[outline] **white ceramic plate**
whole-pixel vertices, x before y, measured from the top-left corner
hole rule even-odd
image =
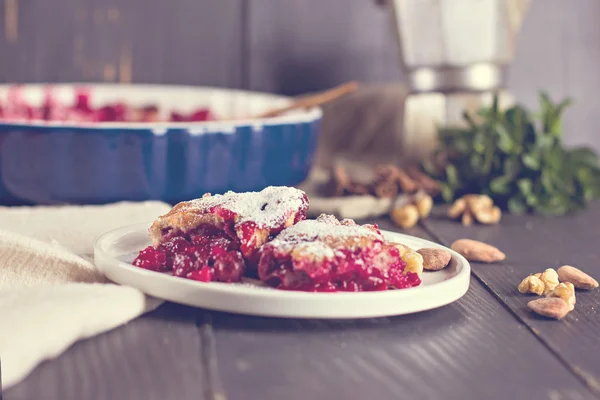
[[[451,252],[453,259],[450,265],[442,271],[426,272],[422,275],[422,284],[415,288],[374,292],[342,293],[314,293],[279,290],[247,283],[233,284],[199,282],[139,268],[130,264],[140,250],[149,245],[148,223],[124,227],[107,233],[98,239],[95,248],[95,263],[109,279],[120,284],[135,287],[152,296],[177,303],[214,310],[261,316],[299,318],[329,318],[334,319],[379,317],[413,313],[444,306],[462,297],[468,291],[470,276],[470,266],[464,257],[453,251],[430,241],[397,233],[382,231],[385,237],[415,249],[426,247],[433,248],[443,248]]]

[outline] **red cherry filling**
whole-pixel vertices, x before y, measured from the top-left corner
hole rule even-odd
[[[305,194],[297,189],[284,187],[269,187],[260,192],[237,193],[229,192],[222,195],[206,195],[201,198],[179,203],[171,211],[157,220],[150,229],[153,240],[160,243],[156,248],[149,248],[140,253],[133,264],[147,269],[172,271],[173,275],[203,281],[238,282],[247,271],[255,276],[260,254],[259,250],[263,244],[271,240],[287,226],[305,219],[308,206],[308,200]],[[163,255],[164,262],[158,267],[154,266],[157,253]],[[202,225],[189,232],[189,226],[194,226],[199,223]]]
[[[172,258],[172,271],[175,276],[186,277],[194,270],[195,260],[191,256],[184,254],[175,254]]]
[[[59,121],[90,122],[155,122],[159,120],[158,108],[154,105],[137,108],[121,102],[111,103],[94,109],[90,103],[90,91],[83,89],[78,89],[75,94],[75,98],[72,106],[58,103],[50,88],[45,90],[44,99],[42,106],[34,106],[27,104],[22,95],[22,89],[19,85],[10,89],[8,96],[8,102],[4,106],[0,103],[0,119],[25,121],[32,120]],[[210,121],[216,119],[209,108],[199,108],[187,114],[172,111],[168,120],[174,122],[191,122]]]
[[[301,221],[282,232],[271,241],[263,246],[258,267],[259,279],[274,287],[289,290],[314,291],[375,291],[404,288],[418,286],[421,282],[417,274],[404,271],[406,264],[401,257],[398,249],[386,241],[376,225],[357,225],[354,221],[346,220],[338,221],[334,216],[322,215],[315,220]]]
[[[164,271],[168,270],[167,265],[167,258],[165,253],[161,251],[154,249],[151,245],[149,247],[141,251],[137,258],[134,260],[133,265],[146,269],[157,271]]]
[[[189,278],[195,280],[204,282],[208,282],[212,281],[213,277],[213,271],[210,267],[206,266],[205,266],[200,269],[201,270],[196,270],[191,272]]]
[[[150,246],[140,252],[137,258],[133,261],[133,265],[146,269],[161,272],[172,272],[174,276],[182,277],[205,282],[211,281],[232,282],[238,282],[244,274],[246,266],[242,254],[238,251],[239,245],[236,238],[229,237],[226,233],[211,226],[202,226],[188,234],[181,236],[171,236],[156,248]]]
[[[393,248],[387,248],[386,259],[394,259],[391,263],[382,265],[379,269],[381,252],[366,248],[354,252],[347,250],[339,250],[335,252],[334,259],[317,261],[309,259],[293,260],[288,256],[281,257],[271,248],[266,247],[259,266],[259,274],[262,280],[274,287],[281,289],[320,292],[348,291],[352,292],[367,291],[379,291],[394,288],[399,289],[418,286],[421,282],[417,274],[411,272],[403,273],[406,264],[399,256],[397,249]],[[268,270],[274,265],[279,266],[272,270]]]
[[[229,252],[215,259],[213,268],[215,280],[223,282],[236,282],[240,281],[244,273],[245,265],[241,253],[237,252]]]

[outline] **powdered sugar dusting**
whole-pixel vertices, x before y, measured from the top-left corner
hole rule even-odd
[[[333,259],[335,255],[335,251],[329,246],[325,243],[320,241],[313,241],[309,242],[305,242],[298,244],[294,247],[295,250],[306,255],[318,256],[321,259],[325,258],[328,259]],[[292,245],[289,242],[288,245]]]
[[[283,252],[288,252],[294,250],[302,252],[308,257],[321,259],[326,258],[333,258],[335,252],[338,246],[343,245],[345,249],[351,243],[358,245],[362,240],[366,238],[370,240],[384,240],[384,238],[374,230],[372,226],[352,224],[349,223],[341,224],[334,216],[322,214],[317,220],[307,220],[301,221],[281,232],[274,240],[266,245],[275,248]]]
[[[371,237],[369,238],[383,240],[382,236],[365,226],[357,225],[344,225],[332,224],[324,221],[316,220],[306,220],[300,222],[293,226],[288,228],[278,235],[275,240],[296,243],[307,241],[315,241],[330,238]]]
[[[286,219],[293,215],[299,210],[308,208],[305,192],[291,187],[276,187],[270,186],[259,192],[250,192],[240,193],[228,192],[222,195],[216,195],[204,197],[186,202],[182,209],[194,209],[204,213],[211,212],[214,208],[218,208],[230,211],[236,214],[236,223],[240,224],[247,221],[253,222],[260,226],[269,227],[275,227],[280,225]]]

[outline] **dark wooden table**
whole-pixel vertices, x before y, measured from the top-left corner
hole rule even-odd
[[[600,291],[578,292],[576,309],[561,321],[551,321],[532,315],[525,306],[530,297],[518,294],[516,288],[521,279],[530,273],[565,264],[577,266],[600,278],[600,203],[584,211],[567,217],[547,219],[534,216],[505,216],[500,225],[465,228],[440,216],[444,211],[438,208],[426,223],[408,232],[448,245],[457,238],[468,237],[494,244],[507,253],[505,263],[494,265],[474,264],[470,289],[462,299],[450,305],[431,311],[400,317],[346,321],[291,320],[251,317],[206,311],[167,303],[154,312],[113,331],[78,343],[57,359],[42,364],[24,381],[6,392],[3,400],[48,399],[73,400],[120,399],[202,399],[259,400],[282,399],[574,399],[600,399],[600,317],[597,313]],[[378,221],[383,229],[394,229],[387,221]]]

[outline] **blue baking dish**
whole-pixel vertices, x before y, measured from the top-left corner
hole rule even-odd
[[[157,105],[161,115],[173,110],[189,112],[200,107],[208,107],[217,117],[217,121],[141,123],[121,122],[83,123],[38,121],[28,122],[0,120],[0,204],[10,205],[27,204],[100,204],[121,201],[160,200],[172,203],[198,197],[207,192],[220,193],[227,191],[255,191],[270,185],[295,185],[306,179],[312,164],[317,144],[322,113],[320,108],[292,112],[280,117],[256,120],[243,118],[292,102],[290,98],[267,94],[215,88],[155,85],[93,85],[84,85],[91,94],[91,101],[97,106],[116,101],[139,107],[149,104]],[[52,85],[52,90],[59,102],[72,102],[80,85]],[[33,104],[41,104],[47,85],[23,85],[23,97]],[[10,86],[0,86],[0,104],[7,104]]]

